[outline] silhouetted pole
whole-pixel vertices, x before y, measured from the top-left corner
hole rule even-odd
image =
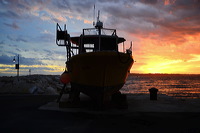
[[[31,69],[29,69],[29,75],[31,75]]]
[[[18,55],[18,60],[17,73],[17,77],[19,77],[19,53]]]
[[[19,78],[19,55],[18,53],[17,60],[18,61],[16,65],[15,63],[15,69],[17,69],[17,77]],[[14,55],[13,63],[14,62],[16,62],[15,57]],[[18,79],[18,80],[19,80],[20,79]]]

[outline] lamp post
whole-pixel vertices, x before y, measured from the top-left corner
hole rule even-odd
[[[18,53],[17,59],[17,63],[15,65],[15,69],[17,69],[17,77],[19,77],[19,55]],[[14,55],[13,62],[16,62],[15,56]]]
[[[31,74],[31,69],[29,69],[29,77]]]

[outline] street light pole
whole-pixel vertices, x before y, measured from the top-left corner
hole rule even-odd
[[[17,60],[18,60],[17,64],[15,64],[15,69],[17,69],[17,76],[19,79],[19,53],[18,56]],[[14,55],[13,63],[14,62],[16,62],[15,57]]]
[[[18,78],[19,76],[19,53],[18,55],[18,62],[17,73]]]

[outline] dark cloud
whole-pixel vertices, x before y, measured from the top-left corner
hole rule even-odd
[[[21,60],[21,64],[28,65],[44,65],[44,63],[43,63],[37,59],[33,58],[31,58],[21,57],[20,60]]]
[[[19,29],[20,28],[14,21],[12,24],[6,23],[3,24],[14,29]]]
[[[41,34],[40,36],[36,37],[37,41],[44,42],[55,42],[55,35],[53,34]]]
[[[58,1],[53,1],[53,2],[56,6],[57,7],[61,9],[62,10],[71,10],[71,5],[69,1],[64,0],[60,0]]]
[[[200,32],[200,16],[199,14],[200,10],[199,6],[200,2],[196,0],[191,1],[187,0],[171,0],[167,1],[149,0],[134,0],[134,2],[124,1],[123,2],[119,1],[112,1],[108,4],[102,7],[104,12],[106,12],[108,17],[106,21],[107,26],[116,27],[121,31],[127,32],[137,36],[145,38],[152,35],[152,33],[157,34],[158,38],[165,39],[163,38],[169,39],[180,40],[177,42],[181,43],[184,42],[183,35],[190,34],[188,35],[199,34]],[[181,37],[183,39],[177,39]],[[120,9],[119,7],[120,4]]]
[[[40,58],[40,59],[20,57],[23,64],[42,64],[41,60],[53,60],[51,61],[59,60],[56,55],[66,55],[66,53],[61,53],[55,49],[49,50],[44,50],[40,47],[50,49],[52,43],[55,43],[55,33],[48,28],[58,22],[59,23],[67,23],[72,25],[72,32],[76,32],[77,28],[81,30],[85,26],[83,23],[85,19],[88,22],[92,21],[93,15],[93,7],[96,3],[96,11],[101,10],[100,20],[103,21],[106,28],[116,28],[119,34],[124,36],[128,40],[137,39],[136,45],[138,49],[144,51],[144,56],[147,52],[145,50],[151,46],[143,48],[140,44],[149,45],[150,43],[153,48],[156,45],[164,46],[173,44],[178,45],[188,43],[193,43],[193,41],[188,41],[187,35],[198,35],[200,32],[200,14],[199,16],[200,8],[200,0],[121,0],[86,0],[82,1],[78,0],[36,0],[32,1],[26,0],[14,0],[12,1],[0,0],[0,6],[1,10],[0,13],[2,26],[10,30],[9,26],[13,29],[19,29],[18,31],[28,28],[30,28],[29,32],[24,31],[17,33],[16,30],[8,31],[9,35],[5,34],[2,40],[6,41],[0,41],[1,48],[5,47],[5,43],[17,44],[18,47],[12,47],[15,52],[21,53],[25,52],[22,47],[23,45],[27,55],[31,53],[32,55],[36,52],[41,54]],[[1,61],[7,62],[13,59],[12,57],[0,56]],[[6,55],[17,55],[15,54],[10,54],[8,49],[10,45],[7,45],[8,47],[4,53],[9,53]],[[26,51],[29,44],[32,51]],[[49,32],[40,32],[45,30],[53,32],[50,35]],[[34,22],[31,26],[28,22]],[[155,51],[151,52],[155,54]]]
[[[93,9],[94,2],[93,2],[90,0],[85,0],[83,1],[75,1],[73,2],[73,6],[77,12],[84,13],[89,12],[87,11]]]
[[[53,59],[52,55],[54,55],[54,51],[52,50],[43,49],[43,50],[46,56],[42,59],[50,60],[54,60]]]
[[[13,64],[13,58],[15,57],[11,57],[6,55],[1,55],[0,58],[0,64],[4,64],[9,65]]]
[[[158,0],[142,0],[140,1],[146,4],[157,4]]]
[[[12,1],[8,1],[5,3],[6,2],[1,2],[0,5],[1,10],[0,12],[0,16],[5,18],[16,19],[33,19],[34,13],[34,6],[43,7],[41,6],[45,5],[45,2],[38,1],[34,0],[35,1],[19,0],[16,0]],[[44,0],[46,1],[46,5],[48,5],[48,0]]]
[[[17,36],[13,36],[7,35],[7,38],[12,41],[19,42],[28,42],[28,41],[20,36],[15,37]]]
[[[20,60],[19,60],[21,65],[42,65],[44,64],[40,61],[34,58],[30,58],[22,57],[20,55]],[[9,65],[16,64],[14,63],[13,62],[14,56],[15,58],[16,59],[18,58],[15,56],[0,55],[0,64],[4,64]],[[13,54],[16,55],[18,54]]]
[[[200,7],[200,1],[198,0],[177,0],[172,3],[171,4],[173,8],[180,9],[188,9],[186,10],[192,9],[198,7]]]
[[[55,54],[60,55],[66,55],[67,54],[66,51],[54,51]]]
[[[7,10],[3,12],[0,12],[0,13],[1,18],[11,18],[14,19],[12,18],[18,19],[23,18],[21,16],[14,11]]]
[[[99,3],[108,3],[112,2],[116,3],[117,1],[117,3],[121,0],[108,0],[110,1],[106,0],[98,0]],[[133,1],[134,1],[135,0],[133,0]]]
[[[4,45],[6,43],[3,41],[4,40],[0,41],[0,45]]]
[[[62,22],[71,17],[78,19],[88,19],[92,20],[92,15],[93,5],[96,4],[96,9],[102,10],[102,16],[107,16],[106,21],[106,26],[111,27],[116,27],[121,30],[130,33],[146,34],[150,34],[155,31],[156,28],[161,30],[156,30],[158,34],[163,33],[162,31],[167,29],[166,33],[177,31],[180,33],[186,32],[188,34],[195,33],[199,32],[200,15],[199,14],[200,8],[200,4],[199,0],[168,0],[164,1],[156,0],[122,0],[124,1],[116,0],[99,0],[95,1],[91,0],[80,1],[72,0],[67,1],[65,0],[48,0],[38,1],[40,0],[33,1],[29,1],[23,0],[21,1],[17,0],[12,2],[5,2],[1,1],[1,6],[5,11],[1,12],[3,16],[18,18],[21,16],[25,17],[30,16],[39,17],[40,19],[49,18],[45,20],[50,20],[54,22]],[[48,35],[43,35],[39,38],[47,42],[53,41],[52,36]],[[18,30],[19,26],[15,23],[9,24],[10,23],[3,23],[6,25]],[[19,41],[26,42],[26,40],[22,38],[10,38],[8,39]]]
[[[143,33],[143,31],[146,32],[154,30],[155,26],[154,20],[155,22],[159,21],[160,20],[156,18],[159,18],[161,14],[160,13],[158,9],[154,8],[151,6],[140,3],[138,4],[140,5],[132,3],[134,4],[130,5],[129,6],[127,9],[126,5],[122,5],[122,8],[118,8],[118,4],[104,7],[104,9],[108,15],[109,17],[106,22],[109,26],[116,27],[116,28],[129,33]]]
[[[16,51],[21,52],[22,50],[18,48],[16,48]]]

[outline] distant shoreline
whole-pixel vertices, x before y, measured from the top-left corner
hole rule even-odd
[[[171,75],[175,76],[178,75],[176,76],[181,75],[200,75],[200,74],[182,74],[168,73],[129,73],[129,75],[135,75],[133,76],[142,75],[142,76],[149,75],[156,75],[154,76],[159,75],[164,75],[162,76],[167,75]],[[30,75],[20,75],[19,77],[34,76],[59,76],[61,75],[57,75],[45,74],[34,74]],[[18,77],[16,75],[14,76],[8,76],[4,75],[6,76],[0,76],[0,78],[5,77]]]
[[[169,73],[130,73],[130,75],[200,75],[200,74],[183,74]]]

